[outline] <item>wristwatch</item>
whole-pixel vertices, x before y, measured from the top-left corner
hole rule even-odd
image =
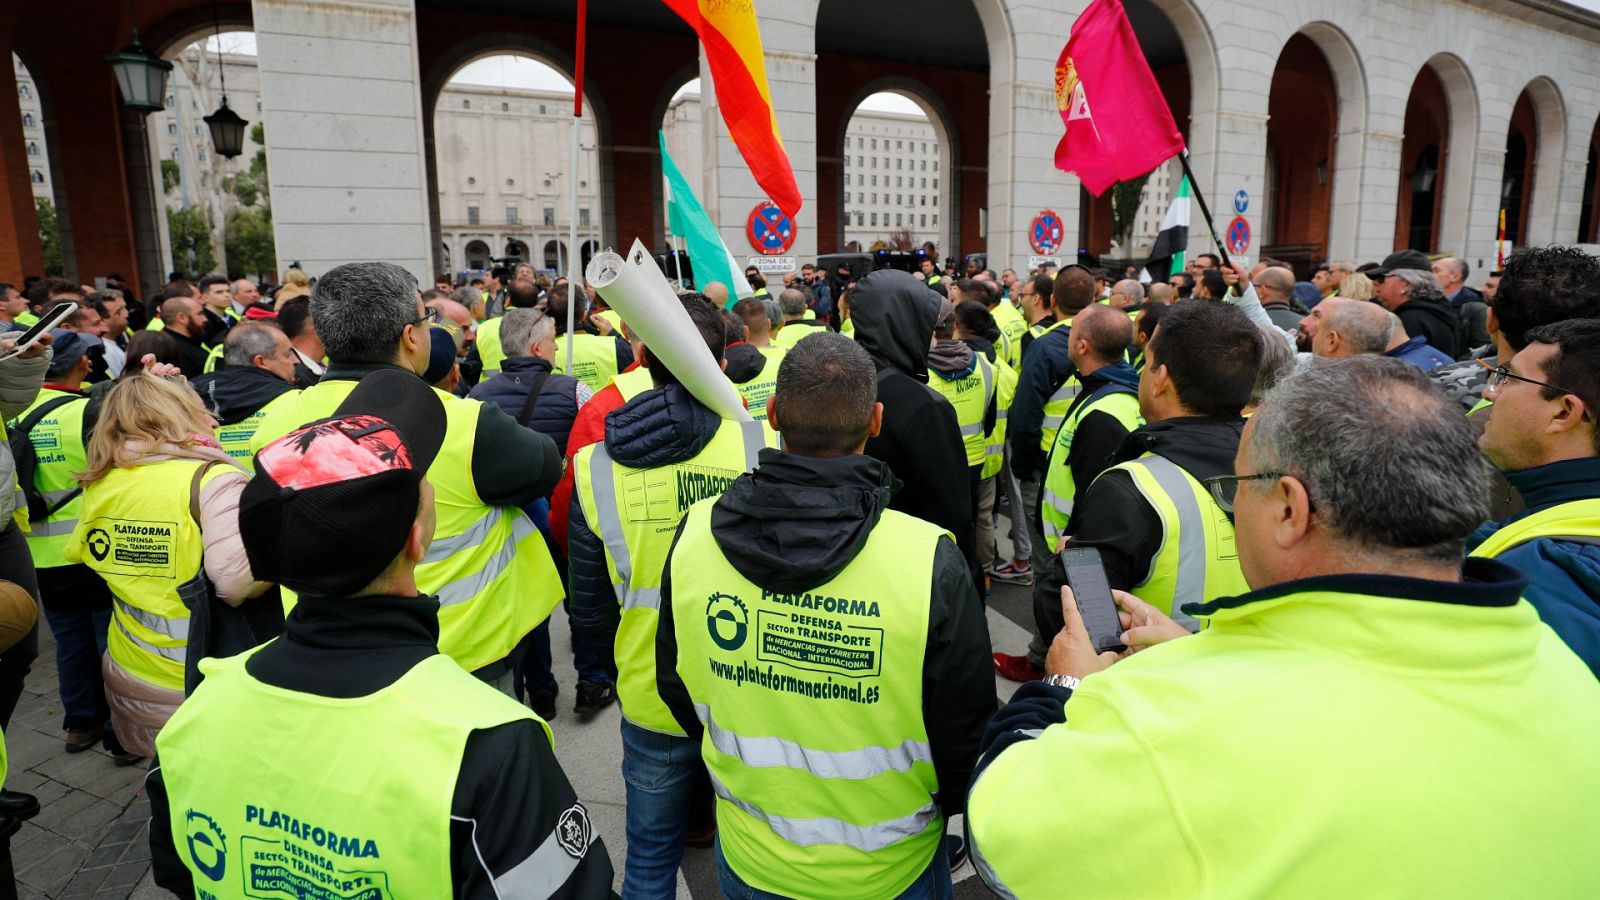
[[[1043,679],[1043,683],[1053,686],[1066,688],[1070,690],[1076,690],[1081,682],[1080,678],[1071,675],[1057,674],[1046,675]]]

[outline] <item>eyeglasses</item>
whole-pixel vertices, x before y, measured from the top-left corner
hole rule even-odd
[[[1234,501],[1240,483],[1246,481],[1282,478],[1287,473],[1277,472],[1263,472],[1254,474],[1214,476],[1203,481],[1217,505],[1225,512],[1230,513],[1234,512]]]
[[[438,324],[441,320],[441,315],[439,309],[431,306],[424,307],[424,314],[412,324],[419,327],[426,324]]]
[[[1495,366],[1480,358],[1477,363],[1489,371],[1487,389],[1497,391],[1502,390],[1508,380],[1515,380],[1543,387],[1561,394],[1573,394],[1574,392],[1550,383],[1514,374],[1510,370],[1508,365]]]
[[[1040,295],[1035,291],[1020,291],[1016,294],[1019,299],[1029,297],[1037,297]]]

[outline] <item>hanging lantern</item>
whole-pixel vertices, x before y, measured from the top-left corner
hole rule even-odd
[[[225,94],[218,109],[210,115],[203,117],[210,131],[215,152],[224,157],[232,160],[243,152],[245,127],[249,123],[230,109]]]
[[[124,108],[146,113],[164,109],[168,75],[173,68],[173,64],[149,53],[139,42],[138,31],[134,28],[132,43],[105,58],[113,68]]]

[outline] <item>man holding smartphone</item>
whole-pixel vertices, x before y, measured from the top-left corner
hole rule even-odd
[[[975,865],[988,885],[1007,897],[1049,896],[1067,884],[1083,896],[1189,896],[1204,895],[1500,897],[1536,890],[1543,896],[1590,896],[1600,878],[1587,827],[1600,800],[1593,750],[1600,738],[1600,683],[1520,595],[1528,582],[1496,559],[1462,559],[1467,538],[1484,516],[1488,481],[1471,425],[1419,370],[1397,360],[1362,355],[1320,364],[1279,384],[1249,422],[1230,474],[1208,478],[1207,490],[1236,517],[1242,568],[1252,591],[1185,607],[1208,626],[1192,637],[1152,606],[1118,591],[1130,654],[1096,653],[1070,589],[1061,591],[1063,620],[1046,663],[1055,684],[1026,684],[991,723],[966,813]]]

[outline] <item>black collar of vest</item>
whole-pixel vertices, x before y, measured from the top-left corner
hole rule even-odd
[[[1472,557],[1463,561],[1461,582],[1448,582],[1403,576],[1375,574],[1346,574],[1319,576],[1288,581],[1238,596],[1221,598],[1205,603],[1183,605],[1183,612],[1196,617],[1301,593],[1320,592],[1352,594],[1482,607],[1510,607],[1518,603],[1528,580],[1517,569],[1492,559]]]

